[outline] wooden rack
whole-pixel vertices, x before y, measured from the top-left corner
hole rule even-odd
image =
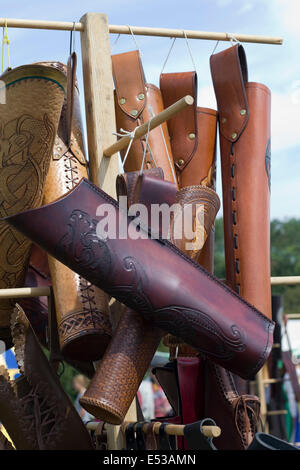
[[[118,156],[114,153],[119,145],[123,145],[126,140],[120,141],[116,144],[116,131],[110,42],[109,33],[142,35],[149,36],[197,39],[219,41],[231,41],[233,38],[241,42],[280,45],[284,40],[280,37],[260,36],[235,33],[196,31],[177,29],[170,29],[120,25],[109,25],[107,17],[104,13],[87,13],[77,22],[65,22],[34,20],[0,18],[0,26],[6,26],[12,28],[23,28],[68,31],[80,31],[84,86],[90,174],[91,179],[112,197],[116,197],[115,188],[115,180],[118,173]],[[49,288],[24,288],[22,289],[10,289],[0,290],[0,297],[26,297],[51,294]],[[119,426],[107,425],[107,430],[109,449],[120,449],[122,438]],[[136,408],[133,403],[126,417],[126,421],[137,421]],[[293,283],[300,283],[300,276]],[[279,284],[274,277],[272,283]],[[108,159],[107,155],[111,155]]]

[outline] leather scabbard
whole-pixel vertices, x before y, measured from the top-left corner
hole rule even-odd
[[[119,133],[121,129],[132,132],[136,127],[143,124],[162,111],[164,107],[160,90],[156,86],[146,83],[139,52],[137,50],[112,56],[112,61],[113,75],[115,86],[115,105],[117,130]],[[175,168],[174,167],[167,124],[163,123],[162,125],[154,129],[149,133],[148,146],[146,150],[146,156],[143,170],[158,167],[162,168],[165,180],[173,182],[176,182]],[[130,172],[142,169],[141,168],[146,136],[133,142],[125,163],[125,171]],[[126,152],[126,148],[120,152],[123,161]]]
[[[100,359],[103,355],[111,337],[111,326],[109,316],[108,298],[106,294],[79,275],[49,255],[49,265],[55,300],[59,340],[62,353],[67,359],[91,361]],[[48,174],[46,181],[44,199],[45,204],[51,203],[74,187],[82,177],[88,177],[84,146],[78,89],[76,85],[76,56],[74,52],[68,61],[68,67],[60,63],[51,63],[52,66],[61,69],[68,79],[68,93],[63,106]]]
[[[1,217],[14,214],[26,209],[38,207],[42,202],[45,179],[47,174],[62,106],[66,82],[65,75],[51,67],[40,65],[26,65],[7,71],[0,78],[5,84],[5,104],[1,104],[1,132],[0,145],[2,150],[0,180],[0,208]],[[1,246],[0,265],[0,288],[6,288],[23,287],[29,260],[31,244],[28,240],[2,221],[0,227],[0,242]],[[0,299],[0,337],[6,340],[5,336],[10,335],[8,328],[15,299]]]
[[[15,227],[30,239],[38,244],[54,257],[127,306],[137,311],[156,326],[181,338],[191,346],[206,354],[209,358],[244,378],[252,377],[263,365],[269,355],[272,345],[273,322],[237,295],[230,289],[190,259],[167,240],[150,238],[142,229],[139,238],[133,240],[134,220],[129,219],[124,211],[119,211],[118,203],[89,181],[84,179],[64,197],[49,205],[6,218],[5,222]],[[111,235],[103,235],[102,224],[111,226]],[[132,236],[128,238],[128,229]]]
[[[245,53],[242,45],[236,45],[217,54],[212,55],[210,61],[213,82],[218,105],[220,128],[220,142],[222,173],[226,270],[227,283],[244,298],[271,319],[270,255],[270,219],[269,215],[270,193],[270,91],[265,85],[248,81],[247,66]]]

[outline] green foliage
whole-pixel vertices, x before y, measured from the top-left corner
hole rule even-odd
[[[300,276],[300,219],[291,218],[293,219],[283,220],[274,219],[271,223],[270,231],[271,239],[271,272],[272,276]],[[300,284],[293,286],[272,286],[272,294],[284,294],[284,309],[285,313],[300,313]],[[220,278],[225,278],[224,248],[223,219],[217,218],[215,226],[215,275]]]
[[[68,364],[64,362],[64,371],[60,378],[61,383],[65,391],[73,403],[76,398],[77,394],[77,393],[73,387],[73,378],[80,373],[74,368]]]

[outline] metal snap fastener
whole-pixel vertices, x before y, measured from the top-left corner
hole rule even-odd
[[[189,135],[189,139],[192,140],[194,140],[196,136],[195,135],[194,133],[190,133]]]
[[[177,163],[180,167],[181,166],[184,165],[185,161],[183,159],[179,159]]]
[[[241,109],[240,111],[240,115],[244,116],[246,113],[246,109]]]
[[[137,96],[139,100],[143,100],[145,97],[144,93],[141,93]]]
[[[233,138],[231,139],[236,139],[237,135],[238,134],[234,132],[231,137]]]
[[[136,116],[138,113],[138,111],[134,109],[134,110],[131,111],[131,115],[134,116]]]
[[[119,101],[119,104],[122,105],[126,103],[126,99],[125,98],[121,98]]]

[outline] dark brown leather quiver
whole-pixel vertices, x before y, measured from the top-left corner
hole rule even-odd
[[[269,211],[270,189],[270,91],[265,85],[248,81],[247,66],[244,48],[240,45],[236,45],[217,54],[212,55],[210,60],[212,76],[219,112],[223,197],[226,271],[227,282],[244,298],[271,319],[270,256],[270,224]]]
[[[155,328],[138,313],[124,307],[123,312],[108,348],[86,392],[80,402],[84,408],[101,420],[115,424],[122,423],[144,377],[162,337],[163,333],[160,329]],[[162,203],[175,198],[176,188],[175,184],[163,180],[163,171],[159,168],[153,168],[140,175],[138,171],[119,175],[116,183],[118,197],[127,196],[128,209],[137,202],[146,204],[149,210],[151,202]],[[153,227],[155,231],[159,231],[159,226]]]
[[[164,109],[161,93],[158,87],[151,84],[146,83],[139,52],[137,50],[112,56],[112,61],[113,75],[115,86],[115,104],[117,131],[123,130],[132,132],[138,126],[148,121]],[[176,182],[176,178],[168,132],[166,122],[154,129],[149,133],[148,146],[146,150],[146,155],[144,169],[159,167],[163,170],[165,180],[173,182]],[[125,172],[131,172],[141,169],[146,136],[133,142],[125,163]],[[126,149],[120,152],[122,161],[126,153]]]
[[[223,368],[209,361],[205,361],[205,388],[204,411],[205,415],[213,419],[222,430],[221,436],[215,440],[216,447],[220,450],[246,450],[251,443],[256,432],[260,411],[260,403],[258,397],[251,395],[239,395],[237,390],[231,373]]]
[[[18,305],[12,316],[12,323],[11,327],[16,356],[21,376],[11,383],[6,368],[0,367],[0,419],[17,449],[30,450],[89,450],[93,448],[89,435],[79,415],[63,390],[59,380],[43,352],[24,312]]]
[[[5,221],[16,228],[50,254],[124,304],[140,313],[155,326],[181,338],[191,346],[206,354],[209,358],[244,378],[252,377],[263,365],[269,354],[272,346],[274,323],[262,314],[166,240],[160,239],[150,239],[148,234],[141,229],[142,238],[133,239],[128,237],[128,230],[134,231],[134,220],[130,220],[124,212],[119,211],[117,202],[84,178],[76,187],[63,197],[49,205],[6,218]],[[113,235],[100,238],[102,225],[110,225]],[[55,219],[55,230],[52,224]]]
[[[76,360],[91,361],[100,359],[103,355],[111,337],[111,326],[109,316],[109,308],[107,295],[88,281],[53,258],[49,256],[49,265],[54,292],[60,345],[64,357]],[[59,63],[48,63],[55,68],[59,68],[68,78],[68,93],[63,106],[45,187],[44,203],[48,204],[60,197],[74,187],[82,177],[88,177],[85,155],[79,97],[76,81],[76,56],[74,52],[68,63],[68,73],[66,65]]]
[[[42,203],[44,185],[49,166],[63,100],[66,81],[64,74],[50,67],[39,65],[25,65],[6,72],[1,76],[1,81],[6,83],[6,103],[1,105],[0,117],[1,121],[1,134],[0,139],[1,155],[0,188],[0,211],[1,217],[14,214],[26,209],[37,207]],[[0,267],[0,288],[23,287],[30,254],[31,243],[26,238],[2,221],[0,225],[0,242],[1,246]],[[5,340],[9,335],[10,316],[14,305],[13,299],[0,299],[0,336]]]

